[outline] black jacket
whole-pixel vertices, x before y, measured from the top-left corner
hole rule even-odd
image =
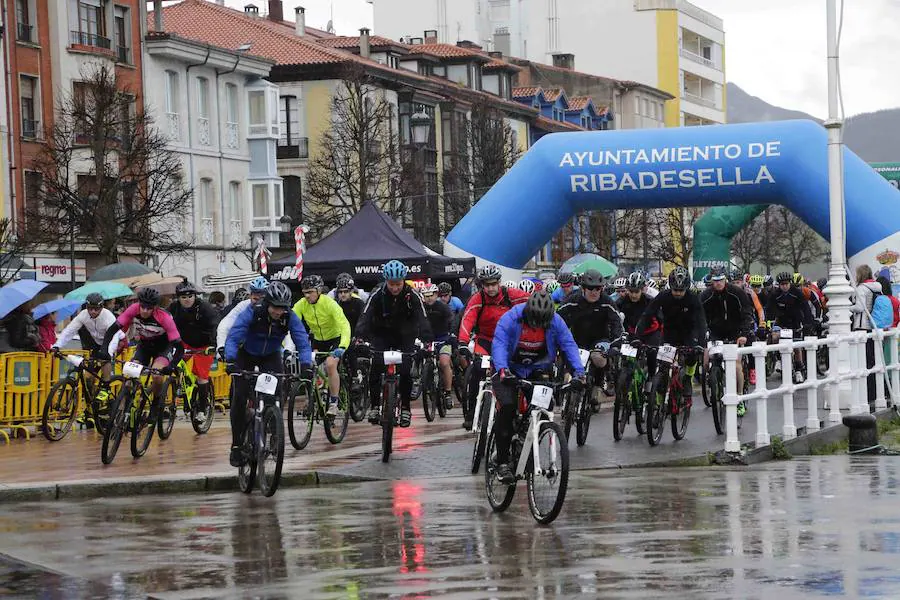
[[[623,314],[624,326],[625,330],[630,334],[635,334],[637,325],[644,312],[652,300],[646,294],[642,294],[640,299],[636,302],[631,301],[629,297],[621,297],[616,300],[616,309]],[[649,321],[645,329],[639,332],[639,335],[648,335],[660,331],[660,325],[657,319],[655,318]]]
[[[356,336],[367,340],[382,339],[396,340],[401,339],[410,341],[418,337],[424,342],[432,342],[433,338],[420,296],[406,283],[397,296],[392,295],[384,284],[370,295],[356,328]]]
[[[438,300],[431,304],[423,303],[425,312],[431,329],[431,333],[435,339],[440,338],[445,338],[453,331],[452,327],[455,319],[453,312],[448,305],[440,300]]]
[[[351,336],[356,336],[356,327],[358,322],[365,307],[365,303],[359,297],[351,296],[348,300],[344,301],[337,300],[337,301],[350,325],[351,332]]]
[[[654,318],[659,318],[662,324],[664,341],[675,346],[693,346],[705,344],[707,328],[703,308],[698,295],[692,291],[688,290],[683,298],[679,299],[674,298],[671,291],[667,289],[661,292],[652,300],[645,310],[638,324],[638,329],[643,332]]]
[[[570,301],[562,305],[558,311],[570,329],[577,345],[584,349],[590,349],[597,343],[603,341],[613,341],[621,337],[623,330],[621,320],[610,297],[603,293],[597,302],[589,303],[582,294],[573,298],[574,294],[569,296]]]
[[[714,339],[724,341],[733,341],[740,337],[750,336],[754,328],[752,301],[745,291],[732,284],[727,284],[721,292],[716,292],[712,286],[703,291],[700,296],[704,314],[710,334]]]
[[[216,345],[216,329],[219,318],[218,313],[212,305],[205,301],[196,299],[194,305],[188,309],[183,308],[178,300],[173,301],[169,306],[168,310],[172,316],[184,344],[196,348],[202,348]]]
[[[38,327],[30,313],[19,310],[8,315],[4,321],[8,335],[8,344],[18,351],[36,351],[40,340],[40,335]]]
[[[766,317],[770,320],[774,320],[779,327],[795,330],[801,330],[804,326],[811,327],[813,320],[809,305],[805,299],[802,292],[798,287],[792,285],[786,292],[777,287],[769,294],[765,308]]]

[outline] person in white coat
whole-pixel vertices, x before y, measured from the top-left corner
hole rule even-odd
[[[75,316],[59,335],[50,350],[56,352],[68,345],[78,335],[80,339],[82,349],[90,351],[93,358],[101,348],[108,328],[116,321],[115,315],[104,307],[104,301],[101,295],[97,293],[91,293],[86,298],[86,307]],[[111,374],[111,362],[106,362],[101,368],[101,378],[104,382],[108,382]],[[97,399],[102,403],[108,395],[108,389],[101,387],[97,394]]]

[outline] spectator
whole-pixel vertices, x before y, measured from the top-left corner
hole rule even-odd
[[[38,328],[40,339],[38,343],[37,350],[41,352],[49,352],[57,340],[56,329],[55,314],[51,313],[38,320],[36,324]]]
[[[6,317],[4,321],[8,335],[8,342],[14,351],[27,351],[32,352],[37,350],[40,340],[40,336],[38,328],[30,312],[29,303],[27,303],[15,309]]]
[[[882,286],[874,281],[871,268],[867,265],[860,265],[856,270],[856,278],[857,284],[855,292],[856,297],[854,303],[850,308],[852,316],[852,330],[872,331],[873,327],[871,316],[876,296],[883,293]],[[867,378],[867,395],[870,408],[874,403],[876,395],[876,374],[870,374]],[[875,347],[873,339],[866,339],[866,365],[868,369],[875,365]]]

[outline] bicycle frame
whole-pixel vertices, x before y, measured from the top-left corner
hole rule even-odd
[[[518,478],[525,474],[529,458],[533,455],[535,458],[533,472],[537,475],[543,475],[546,471],[540,463],[539,440],[539,428],[542,421],[553,421],[553,412],[545,410],[541,408],[529,406],[529,426],[527,435],[523,443],[523,452],[520,454],[515,473]],[[558,460],[558,449],[554,447],[550,459],[550,465],[551,469],[555,467]],[[528,448],[527,452],[524,448]]]
[[[477,436],[480,434],[481,430],[485,425],[482,423],[480,418],[482,406],[486,393],[492,391],[491,379],[493,372],[493,364],[491,361],[491,365],[487,368],[488,370],[486,378],[480,382],[476,399],[473,415],[473,422],[472,433]],[[496,412],[494,409],[488,412],[488,423],[486,424],[486,432],[492,431]]]

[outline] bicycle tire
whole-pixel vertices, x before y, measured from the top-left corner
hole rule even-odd
[[[563,395],[562,400],[561,421],[563,430],[567,441],[570,439],[572,426],[575,419],[575,409],[573,406],[574,403],[571,391],[567,390]]]
[[[545,421],[540,423],[538,437],[538,447],[540,451],[541,442],[545,437],[549,439],[548,445],[553,448],[552,436],[558,440],[558,470],[547,475],[536,476],[533,465],[535,461],[531,460],[531,466],[526,475],[529,508],[535,520],[541,524],[549,524],[557,518],[562,509],[566,496],[569,472],[569,454],[568,445],[564,443],[561,437],[563,433],[559,423]],[[540,480],[535,477],[556,478],[556,497],[549,510],[544,511],[542,507],[538,507],[535,491],[536,482]]]
[[[41,427],[44,436],[48,441],[55,442],[64,439],[71,429],[77,416],[78,408],[77,382],[69,377],[55,382],[48,393],[42,412]],[[51,427],[51,423],[59,423],[59,427]]]
[[[396,402],[397,387],[395,382],[392,381],[387,383],[383,387],[383,392],[381,420],[382,432],[382,462],[385,463],[389,462],[392,451],[392,440],[394,424],[394,417]]]
[[[136,392],[141,398],[138,404],[138,408],[134,415],[134,426],[131,437],[131,453],[134,458],[140,458],[145,454],[152,440],[154,431],[157,427],[158,413],[160,412],[156,405],[156,400],[151,398],[149,392],[139,386]]]
[[[644,413],[646,402],[646,398],[644,392],[644,387],[647,381],[647,375],[645,369],[639,369],[637,372],[642,374],[642,377],[635,381],[634,375],[632,376],[631,401],[633,402],[631,411],[635,421],[635,426],[639,435],[645,435],[646,432],[644,418]]]
[[[488,439],[487,446],[487,452],[485,462],[485,489],[489,504],[494,512],[503,512],[509,507],[513,499],[516,489],[516,483],[508,484],[504,484],[498,481],[495,476],[496,467],[495,454],[495,439],[494,432],[491,432]]]
[[[651,446],[655,446],[660,443],[665,425],[667,413],[664,409],[666,405],[667,387],[667,378],[658,372],[654,375],[646,403],[647,411],[646,428],[648,441]]]
[[[615,441],[621,441],[629,418],[630,400],[629,395],[633,374],[633,370],[627,367],[622,369],[616,386],[616,390],[614,407],[613,432]]]
[[[466,371],[462,370],[454,373],[452,384],[452,388],[457,399],[458,406],[465,406],[466,392],[466,383],[465,385],[466,377]]]
[[[159,401],[157,418],[157,432],[160,440],[165,440],[169,438],[172,432],[175,423],[177,412],[177,399],[172,384],[173,381],[171,377],[166,377],[163,381],[159,396],[161,400]]]
[[[125,423],[127,412],[130,412],[131,405],[128,400],[131,396],[129,392],[130,386],[126,383],[122,387],[113,401],[110,411],[109,425],[104,434],[101,449],[101,460],[103,464],[111,464],[115,457],[121,442],[125,429]]]
[[[440,368],[436,368],[433,377],[433,388],[436,390],[440,390],[435,395],[438,414],[442,419],[446,417],[447,413],[447,408],[445,404],[442,381],[442,374]],[[451,380],[451,390],[453,384]]]
[[[489,410],[493,410],[493,397],[491,391],[485,391],[479,417],[479,430],[473,450],[471,469],[471,474],[477,474],[480,468],[481,461],[485,454],[487,442],[487,438],[490,432],[487,431],[487,425],[489,418]]]
[[[726,420],[725,406],[723,402],[722,385],[721,386],[722,375],[720,366],[716,365],[711,367],[710,380],[710,392],[713,405],[713,418],[715,429],[718,435],[724,434],[726,429]]]
[[[298,450],[302,450],[309,444],[314,424],[313,414],[317,405],[317,393],[312,383],[304,384],[308,387],[304,395],[307,399],[306,407],[301,411],[296,411],[296,398],[303,384],[301,381],[292,386],[287,403],[288,425],[288,433],[292,446]]]
[[[349,398],[350,418],[355,422],[360,422],[364,420],[366,416],[366,410],[368,406],[366,392],[368,388],[367,381],[363,381],[357,392],[353,393],[353,386],[349,383],[351,379],[346,373],[341,373],[341,388],[346,390]]]
[[[254,420],[248,413],[247,422],[243,437],[242,449],[247,455],[245,464],[238,468],[238,479],[239,489],[243,492],[247,494],[251,493],[256,478],[258,453],[253,450]]]
[[[94,421],[95,430],[100,434],[104,434],[106,430],[110,415],[110,403],[114,400],[125,380],[122,375],[112,375],[109,380],[108,385],[109,388],[106,400],[102,402],[98,400],[95,392],[91,399],[91,414]]]
[[[678,410],[677,414],[673,413],[670,420],[672,434],[675,440],[683,440],[686,434],[690,417],[691,407],[684,395],[684,388],[678,389],[677,390],[677,398],[672,398],[670,393],[670,400],[669,409],[677,406]]]
[[[348,393],[346,387],[341,387],[339,394],[339,400],[338,404],[339,410],[338,415],[333,416],[325,415],[323,422],[324,429],[326,437],[332,444],[338,444],[342,442],[346,434],[349,422],[350,416]]]
[[[436,416],[437,390],[434,384],[434,365],[433,361],[429,359],[423,365],[421,379],[421,395],[424,414],[427,422],[433,422]]]
[[[593,411],[590,404],[590,396],[592,393],[592,389],[587,389],[581,396],[581,401],[578,406],[578,417],[576,420],[576,442],[579,447],[585,445],[590,427],[590,422],[592,417]]]
[[[710,364],[710,367],[704,367],[703,361],[700,361],[698,367],[699,371],[702,396],[704,403],[706,407],[712,407],[714,404],[714,399],[709,388],[709,382],[710,372],[712,365]],[[710,357],[710,363],[712,362],[712,357]]]
[[[263,443],[259,450],[257,463],[258,477],[258,483],[260,490],[265,497],[271,497],[277,490],[279,484],[283,466],[285,441],[284,436],[284,426],[282,413],[273,404],[264,408],[262,419],[263,435]],[[271,472],[267,469],[265,457],[269,455],[274,455],[275,461]]]
[[[192,392],[190,402],[190,418],[192,427],[197,434],[201,435],[208,432],[214,419],[215,414],[214,403],[211,398],[206,398],[206,410],[201,413],[198,408],[199,398],[199,387],[195,387]],[[201,414],[205,415],[205,419],[201,422],[197,419]]]

